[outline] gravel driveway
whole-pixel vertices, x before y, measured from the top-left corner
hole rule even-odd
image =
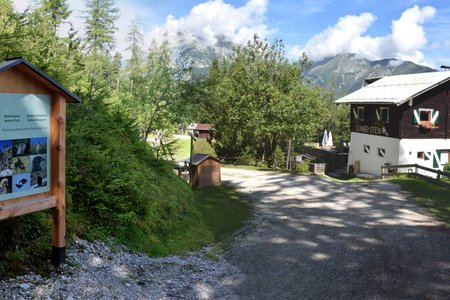
[[[384,182],[358,183],[344,183],[334,182],[315,176],[304,176],[267,172],[222,168],[222,180],[238,187],[253,199],[256,215],[252,223],[238,236],[227,257],[243,274],[242,279],[235,282],[231,287],[237,297],[243,299],[450,299],[450,230],[433,218],[426,215],[421,208],[406,200],[408,196],[396,185]]]

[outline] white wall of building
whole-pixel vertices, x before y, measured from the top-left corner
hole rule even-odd
[[[381,166],[387,163],[394,165],[399,163],[399,146],[400,140],[395,138],[364,134],[361,133],[351,132],[351,136],[349,154],[348,165],[355,165],[356,160],[360,162],[360,173],[376,176],[381,176]],[[378,156],[378,148],[384,149],[385,153],[384,157]],[[366,145],[370,147],[369,153],[364,153],[364,146]]]
[[[376,176],[381,176],[381,166],[387,163],[394,165],[397,164],[417,164],[434,169],[433,161],[437,161],[440,169],[442,170],[444,165],[449,162],[450,143],[450,139],[399,139],[352,132],[349,153],[348,165],[355,165],[356,160],[360,162],[360,173]],[[384,157],[379,156],[378,152],[378,148],[386,149]],[[369,153],[364,152],[365,145],[370,147]]]
[[[448,152],[444,153],[439,153],[435,150],[446,150],[450,151],[450,139],[401,139],[400,142],[399,160],[399,164],[418,164],[426,167],[433,168],[433,159],[437,160],[440,170],[448,161]],[[424,158],[418,158],[418,152],[424,152]]]

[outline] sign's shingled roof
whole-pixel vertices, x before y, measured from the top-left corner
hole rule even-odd
[[[17,58],[9,59],[0,63],[0,73],[3,72],[20,64],[23,64],[33,71],[60,91],[67,96],[69,101],[74,102],[81,102],[78,96],[74,94],[69,91],[59,83],[48,75],[21,57]]]

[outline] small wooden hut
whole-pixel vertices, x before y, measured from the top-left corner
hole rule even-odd
[[[210,156],[206,154],[194,154],[191,164],[192,169],[190,181],[192,187],[217,186],[221,184],[220,160],[214,157]]]
[[[204,138],[211,141],[214,130],[214,128],[213,124],[212,124],[211,124],[191,123],[188,128],[188,132],[190,132],[197,138]]]

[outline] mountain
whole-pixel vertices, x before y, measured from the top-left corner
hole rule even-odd
[[[432,72],[437,70],[407,61],[392,59],[385,59],[373,61],[361,57],[355,54],[341,54],[336,56],[322,60],[313,64],[311,70],[306,74],[306,78],[313,83],[325,88],[335,87],[337,95],[344,95],[357,90],[362,87],[365,79],[390,75],[397,75],[413,73]]]
[[[195,71],[199,73],[206,74],[214,59],[220,59],[224,58],[231,53],[234,45],[232,42],[228,41],[223,37],[219,37],[215,45],[213,46],[204,46],[198,43],[181,43],[179,47],[176,48],[176,54],[188,62],[191,63]]]
[[[304,75],[311,83],[316,84],[324,88],[334,88],[336,95],[342,96],[354,91],[362,87],[365,79],[390,75],[396,75],[437,71],[431,68],[413,63],[392,58],[372,61],[354,54],[341,54],[313,63],[311,70]],[[213,46],[204,46],[201,42],[191,43],[181,43],[175,52],[187,62],[192,63],[194,69],[197,73],[206,74],[214,58],[222,59],[229,55],[232,51],[234,44],[223,37],[218,37],[216,44]]]

